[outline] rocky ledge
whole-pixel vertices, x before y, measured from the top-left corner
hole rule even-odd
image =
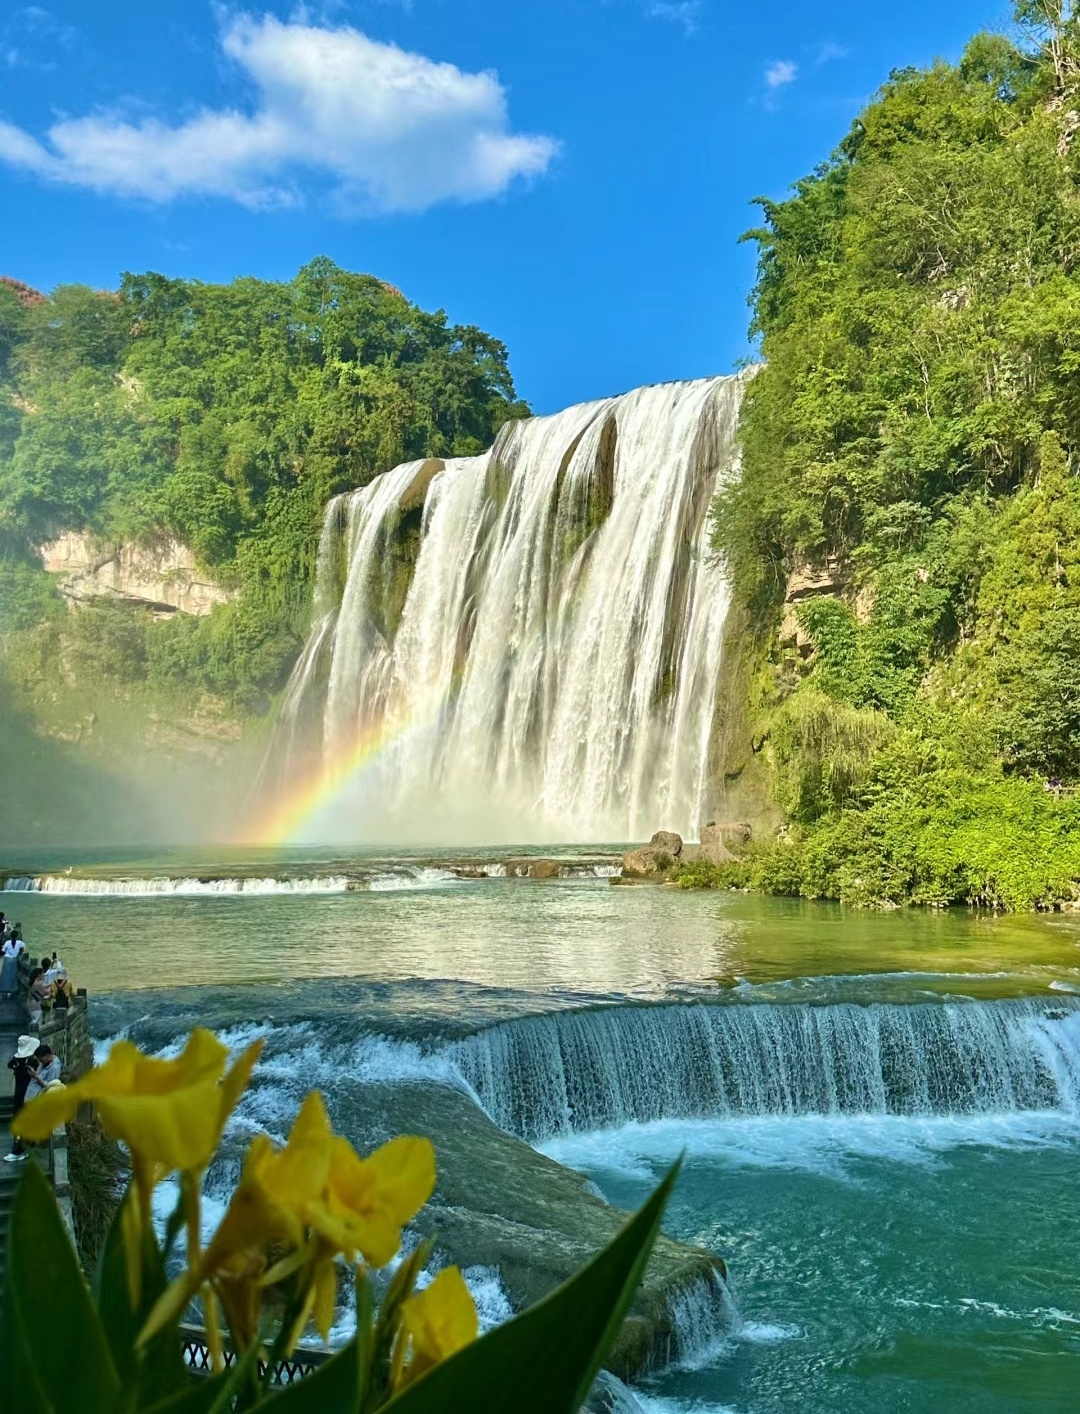
[[[437,1154],[438,1176],[436,1195],[417,1221],[421,1232],[435,1235],[438,1253],[450,1263],[495,1267],[515,1312],[532,1305],[577,1271],[625,1224],[628,1214],[603,1202],[583,1175],[565,1168],[497,1127],[465,1093],[429,1082],[366,1085],[361,1092],[362,1113],[350,1118],[345,1129],[371,1147],[400,1132],[430,1136]],[[660,1236],[650,1260],[643,1283],[605,1366],[621,1379],[632,1379],[683,1354],[688,1324],[721,1326],[730,1312],[724,1262],[716,1255]],[[684,1320],[688,1308],[696,1314],[693,1323]]]
[[[657,831],[648,844],[629,850],[623,855],[622,878],[628,880],[639,879],[657,881],[666,879],[674,865],[691,863],[700,860],[717,865],[731,861],[737,857],[737,852],[750,841],[751,826],[744,822],[713,822],[701,825],[698,844],[685,844],[680,834],[669,831]]]
[[[207,615],[216,604],[226,602],[233,596],[199,570],[188,547],[168,537],[146,545],[130,543],[119,544],[102,542],[86,533],[67,532],[39,549],[44,569],[57,576],[58,588],[73,603],[104,598],[124,602],[166,618],[179,612],[195,615]]]

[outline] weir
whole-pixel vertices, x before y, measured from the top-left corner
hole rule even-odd
[[[450,1046],[446,1053],[490,1117],[505,1130],[532,1141],[659,1119],[811,1114],[936,1115],[1058,1110],[1080,1115],[1080,1002],[1049,1006],[1044,1000],[911,1004],[762,1004],[632,1006],[544,1015],[500,1024]]]
[[[737,468],[736,427],[746,375],[656,386],[505,426],[492,449],[482,455],[404,464],[328,506],[321,543],[312,629],[289,686],[264,775],[289,791],[312,777],[345,778],[336,823],[354,836],[367,811],[377,811],[381,831],[423,824],[428,839],[441,828],[460,838],[629,839],[651,833],[658,822],[692,837],[709,806],[709,751],[729,593],[724,570],[709,553],[709,506],[718,488]],[[362,782],[349,780],[355,764],[365,765]]]

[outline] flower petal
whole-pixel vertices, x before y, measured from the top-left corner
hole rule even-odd
[[[62,1090],[58,1089],[44,1092],[27,1103],[11,1123],[11,1131],[16,1137],[33,1142],[45,1141],[57,1127],[70,1121],[78,1110],[82,1098],[78,1093],[76,1084]]]
[[[414,1378],[475,1340],[478,1334],[478,1319],[474,1300],[458,1267],[448,1267],[439,1272],[428,1287],[408,1298],[402,1305],[403,1326],[412,1342],[411,1359],[406,1372],[406,1380]]]

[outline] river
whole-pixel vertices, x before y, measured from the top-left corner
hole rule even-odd
[[[22,922],[33,951],[56,949],[91,995],[96,1030],[166,1048],[196,1020],[220,1028],[233,1044],[265,1033],[267,1053],[236,1121],[239,1137],[261,1127],[280,1135],[309,1085],[324,1086],[338,1114],[361,1102],[366,1083],[405,1080],[464,1086],[499,1124],[589,1176],[612,1203],[635,1206],[681,1151],[687,1162],[665,1224],[671,1235],[719,1251],[730,1264],[738,1315],[688,1330],[681,1362],[647,1378],[633,1395],[650,1414],[976,1412],[1076,1409],[1080,1358],[1080,917],[1008,918],[949,912],[852,913],[832,906],[721,893],[610,886],[605,850],[564,851],[567,877],[545,882],[503,877],[461,880],[452,871],[496,864],[508,851],[476,851],[453,859],[308,850],[120,861],[88,857],[4,861],[10,878],[61,881],[41,890],[0,893],[0,907]],[[489,1322],[507,1314],[496,1273],[473,1273]],[[234,1170],[215,1177],[222,1200]]]

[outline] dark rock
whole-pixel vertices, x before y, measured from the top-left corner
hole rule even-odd
[[[683,840],[677,833],[669,831],[657,831],[651,838],[650,845],[656,849],[667,853],[674,858],[679,858],[683,848]]]

